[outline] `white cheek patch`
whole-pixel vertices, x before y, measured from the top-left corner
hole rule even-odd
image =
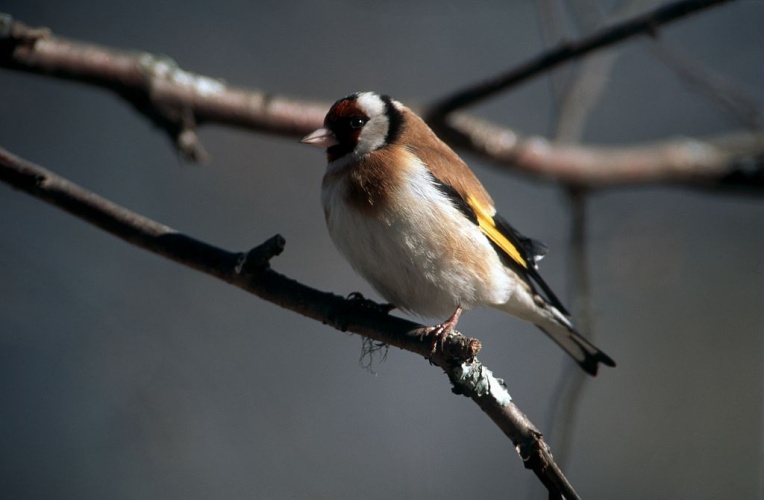
[[[369,119],[361,131],[355,151],[356,156],[361,156],[377,149],[384,145],[389,129],[389,120],[386,114],[386,107],[385,103],[377,94],[370,92],[358,93],[357,102],[358,106]]]
[[[382,115],[370,119],[365,125],[361,131],[355,151],[355,153],[359,156],[369,153],[383,146],[389,130],[389,125],[386,116]]]

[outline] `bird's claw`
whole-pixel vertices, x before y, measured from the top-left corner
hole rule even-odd
[[[446,323],[443,323],[428,327],[425,330],[425,335],[429,336],[431,341],[430,352],[430,357],[435,354],[438,350],[443,351],[447,337],[454,332],[453,326]]]

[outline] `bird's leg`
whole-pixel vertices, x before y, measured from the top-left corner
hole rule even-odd
[[[446,320],[442,323],[425,328],[425,333],[431,337],[431,352],[434,354],[439,346],[443,350],[444,343],[449,334],[453,333],[457,324],[462,311],[462,307],[458,305],[453,314]]]

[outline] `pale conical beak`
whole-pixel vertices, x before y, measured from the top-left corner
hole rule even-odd
[[[333,132],[327,128],[322,127],[302,138],[300,142],[303,143],[313,145],[318,147],[327,148],[339,144]]]

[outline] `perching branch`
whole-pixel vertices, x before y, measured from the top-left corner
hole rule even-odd
[[[219,80],[185,71],[169,58],[138,52],[127,52],[57,37],[45,29],[33,29],[6,16],[0,16],[0,67],[87,83],[115,92],[166,132],[185,156],[195,160],[205,155],[195,129],[206,123],[226,124],[263,132],[295,137],[302,136],[320,125],[329,104],[270,95],[263,91],[233,87]],[[511,130],[464,114],[452,113],[445,123],[431,123],[442,136],[453,145],[481,156],[492,162],[538,178],[545,178],[579,186],[596,188],[638,184],[663,183],[710,187],[740,187],[764,192],[764,137],[748,132],[737,132],[725,136],[702,139],[677,139],[667,142],[617,147],[571,146],[554,144],[540,137],[523,137]]]
[[[309,287],[273,270],[269,264],[271,258],[281,253],[285,243],[282,237],[277,235],[246,253],[229,252],[192,238],[107,200],[43,168],[21,159],[0,147],[0,180],[37,198],[54,205],[132,244],[229,283],[277,305],[321,322],[341,331],[349,331],[421,355],[445,371],[453,385],[453,392],[470,397],[512,441],[526,468],[533,470],[550,492],[550,498],[579,498],[556,464],[540,432],[513,402],[502,380],[495,377],[476,357],[482,346],[478,340],[455,334],[449,336],[442,350],[431,353],[431,341],[421,324],[388,315],[386,308],[366,299],[346,298]]]

